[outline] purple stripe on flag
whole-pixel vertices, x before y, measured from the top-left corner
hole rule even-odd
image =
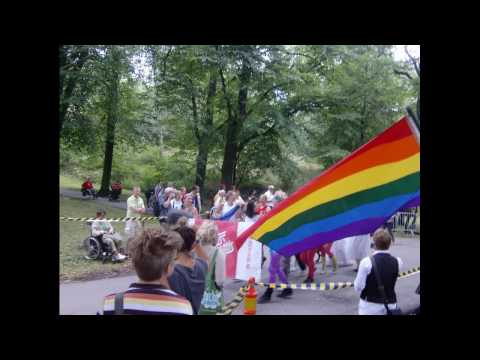
[[[318,233],[309,237],[302,239],[297,242],[278,249],[273,246],[272,249],[284,256],[290,256],[319,246],[326,243],[357,235],[367,234],[373,232],[386,222],[386,218],[381,217],[379,218],[371,218],[351,223],[345,226],[328,232]]]

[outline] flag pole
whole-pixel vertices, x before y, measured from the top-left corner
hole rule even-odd
[[[406,107],[408,123],[412,131],[415,136],[418,143],[420,146],[420,125],[411,108],[410,107]]]

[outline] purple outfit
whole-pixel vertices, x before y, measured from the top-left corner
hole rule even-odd
[[[276,277],[277,274],[279,278],[282,283],[288,283],[287,278],[283,270],[280,266],[280,262],[282,257],[283,256],[279,254],[271,249],[270,248],[270,252],[271,258],[270,256],[269,277],[269,282],[271,283],[275,283]]]

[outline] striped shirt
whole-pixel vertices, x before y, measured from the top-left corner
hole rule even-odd
[[[189,301],[171,290],[161,285],[155,284],[151,284],[133,283],[124,294],[124,315],[193,315],[193,310]],[[104,298],[103,315],[114,315],[114,304],[115,294],[110,294]]]

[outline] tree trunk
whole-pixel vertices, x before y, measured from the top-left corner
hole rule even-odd
[[[226,136],[226,140],[224,153],[224,157],[222,167],[222,182],[226,187],[227,190],[230,190],[234,182],[234,169],[236,164],[235,160],[237,155],[237,145],[238,141],[237,136],[238,127],[237,123],[237,119],[235,116],[228,124]]]
[[[251,69],[246,59],[243,59],[241,73],[239,77],[240,83],[238,97],[238,116],[233,116],[228,119],[228,123],[226,135],[226,139],[223,164],[222,165],[222,183],[225,184],[227,189],[230,189],[235,182],[235,172],[239,150],[238,137],[240,131],[247,116],[246,106],[248,93],[248,86],[251,74]]]
[[[199,186],[202,191],[203,191],[206,174],[206,167],[208,159],[208,147],[207,147],[205,142],[199,144],[198,148],[198,152],[196,160],[196,177],[195,184]]]
[[[114,140],[115,130],[115,123],[112,116],[108,116],[107,132],[105,146],[105,151],[103,172],[102,177],[101,188],[97,195],[102,196],[106,196],[109,194],[109,190],[111,181],[111,174],[113,159]]]
[[[217,78],[216,69],[213,69],[210,73],[210,80],[208,85],[205,116],[205,120],[198,132],[198,152],[197,159],[196,178],[195,183],[201,188],[201,196],[204,197],[204,187],[208,157],[208,153],[210,148],[210,136],[212,135],[213,125],[213,101],[216,94]]]
[[[112,64],[109,94],[109,109],[107,117],[107,122],[105,146],[104,164],[102,177],[101,188],[99,192],[99,196],[105,196],[109,194],[109,191],[111,179],[111,174],[113,159],[113,155],[115,135],[115,129],[118,118],[119,104],[119,60],[120,54],[114,49],[112,49]]]

